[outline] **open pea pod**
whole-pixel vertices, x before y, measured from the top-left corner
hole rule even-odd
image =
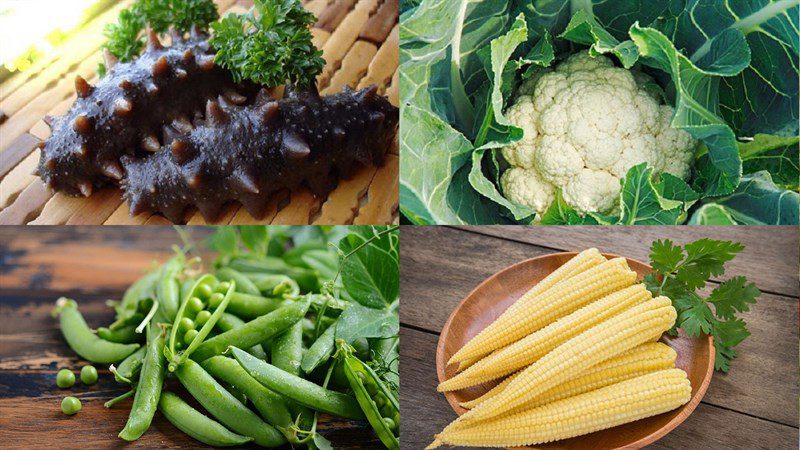
[[[392,392],[372,369],[354,355],[354,349],[344,341],[340,339],[337,343],[338,350],[337,357],[342,365],[346,377],[358,403],[362,409],[367,419],[382,442],[389,450],[399,450],[399,435],[400,417],[399,402]]]

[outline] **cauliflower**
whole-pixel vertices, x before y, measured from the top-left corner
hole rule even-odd
[[[673,108],[667,105],[660,105],[658,96],[651,89],[652,79],[645,74],[616,67],[608,57],[592,57],[585,51],[571,56],[551,70],[545,70],[523,83],[515,100],[505,113],[509,121],[524,130],[524,138],[503,148],[502,153],[511,166],[501,177],[501,188],[508,199],[534,209],[539,216],[551,205],[557,190],[561,190],[564,201],[581,213],[594,212],[609,214],[619,209],[620,180],[634,165],[646,163],[657,172],[664,171],[685,179],[689,174],[696,141],[687,132],[669,127]]]

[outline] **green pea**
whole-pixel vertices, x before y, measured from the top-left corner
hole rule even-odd
[[[201,327],[211,318],[212,314],[209,310],[203,310],[199,312],[195,318],[195,323],[197,327]]]
[[[73,415],[80,411],[82,406],[80,401],[77,397],[69,396],[63,399],[61,403],[61,408],[63,413],[67,415]]]
[[[364,385],[367,391],[370,395],[370,396],[374,396],[377,392],[377,388],[374,383],[370,381],[364,382]]]
[[[387,400],[385,395],[381,393],[378,394],[378,395],[374,397],[374,401],[375,403],[379,408],[385,405]]]
[[[98,380],[98,373],[95,367],[91,365],[86,365],[81,368],[80,375],[81,382],[86,385],[91,385],[95,384]]]
[[[382,419],[386,425],[386,427],[392,430],[396,429],[395,428],[395,423],[392,418],[385,417]]]
[[[224,295],[220,293],[214,293],[209,299],[209,307],[214,309],[218,307],[222,302],[224,298]]]
[[[395,424],[399,427],[400,423],[400,416],[399,412],[396,411],[393,416],[392,418]]]
[[[195,329],[195,324],[193,320],[187,317],[184,317],[179,321],[178,328],[180,332],[184,332]]]
[[[214,292],[213,288],[208,284],[202,284],[198,286],[196,291],[198,295],[202,296],[203,298],[208,299]]]
[[[389,416],[393,415],[394,411],[391,404],[387,403],[381,407],[380,410],[382,416],[385,417],[389,417]]]
[[[183,341],[188,346],[199,333],[197,330],[193,329],[187,331],[184,335]]]
[[[191,312],[192,315],[197,315],[195,314],[204,309],[205,305],[201,299],[197,297],[193,297],[188,300],[187,306],[187,310]]]
[[[361,382],[366,385],[367,381],[367,379],[366,374],[365,374],[362,372],[356,372],[356,375]]]
[[[67,369],[62,369],[57,373],[56,382],[57,386],[63,389],[72,387],[75,383],[76,378],[73,372]]]
[[[217,293],[221,293],[224,295],[230,287],[230,283],[226,281],[222,282],[217,286],[216,291]]]

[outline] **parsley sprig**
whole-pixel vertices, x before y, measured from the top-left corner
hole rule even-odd
[[[230,14],[212,25],[214,33],[211,43],[217,51],[215,62],[231,71],[236,82],[246,79],[271,87],[277,86],[287,82],[302,86],[311,85],[324,66],[323,53],[313,45],[309,26],[316,21],[315,16],[304,9],[298,0],[255,0],[254,9],[245,14]]]
[[[745,323],[741,318],[736,317],[737,313],[747,312],[761,293],[755,285],[742,276],[736,276],[718,285],[706,298],[697,291],[705,287],[709,278],[724,275],[724,265],[745,248],[739,243],[707,239],[701,239],[683,246],[675,245],[671,240],[656,240],[651,247],[650,259],[654,272],[645,277],[644,282],[653,295],[664,295],[671,298],[678,314],[675,326],[668,332],[672,335],[677,335],[677,328],[681,328],[690,336],[695,337],[703,333],[713,335],[716,355],[715,369],[728,373],[731,361],[737,356],[734,348],[750,335]]]
[[[122,62],[132,60],[140,54],[146,42],[144,31],[148,27],[163,36],[171,27],[181,32],[188,32],[194,24],[205,30],[210,23],[220,18],[216,6],[212,0],[137,0],[131,7],[120,12],[117,22],[106,25],[102,34],[109,40],[103,45]],[[105,67],[101,64],[100,70],[101,76],[105,71]]]

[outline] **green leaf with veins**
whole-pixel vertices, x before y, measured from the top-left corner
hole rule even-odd
[[[770,173],[773,182],[783,188],[797,191],[800,183],[800,140],[800,136],[785,137],[762,134],[756,134],[752,141],[739,143],[739,150],[743,163],[743,173],[749,174],[764,170]]]
[[[686,258],[680,265],[676,272],[676,278],[686,284],[690,290],[704,287],[708,278],[712,276],[718,276],[724,273],[724,264],[732,259],[745,248],[742,244],[728,241],[721,241],[704,238],[685,245]]]
[[[800,193],[784,189],[774,184],[770,175],[767,171],[762,171],[743,177],[741,183],[734,192],[728,195],[712,199],[712,203],[724,208],[726,214],[740,224],[753,225],[796,225],[800,219],[797,217],[800,213]]]
[[[631,168],[621,182],[622,186],[620,193],[621,216],[620,223],[627,225],[655,225],[676,224],[682,212],[679,202],[666,202],[652,180],[653,169],[648,167],[646,163],[642,163]]]
[[[597,56],[608,53],[613,53],[625,68],[629,69],[637,62],[639,55],[637,47],[632,41],[627,39],[621,42],[613,36],[598,23],[596,19],[584,10],[579,10],[573,16],[564,32],[559,37],[576,43],[590,46],[589,52],[591,56]]]
[[[689,293],[672,299],[674,306],[678,312],[678,316],[676,321],[676,325],[685,330],[688,335],[692,337],[698,337],[700,333],[711,334],[713,326],[714,316],[706,301],[693,293]]]
[[[736,225],[738,224],[727,210],[726,208],[720,205],[712,203],[706,203],[701,206],[695,211],[690,219],[687,223],[689,225]]]
[[[730,319],[734,318],[737,312],[745,312],[749,311],[749,305],[754,304],[761,293],[754,283],[749,283],[744,276],[738,276],[730,279],[717,286],[708,297],[708,302],[713,303],[715,307],[715,312],[718,317],[722,319]]]
[[[733,348],[751,335],[743,320],[739,319],[732,319],[734,320],[716,321],[713,332],[715,349],[715,369],[727,372],[730,368],[730,361],[738,356]]]
[[[684,256],[682,247],[674,244],[670,239],[654,241],[650,248],[651,252],[649,256],[653,269],[659,272],[666,273],[671,273],[678,267],[679,263],[683,260]]]

